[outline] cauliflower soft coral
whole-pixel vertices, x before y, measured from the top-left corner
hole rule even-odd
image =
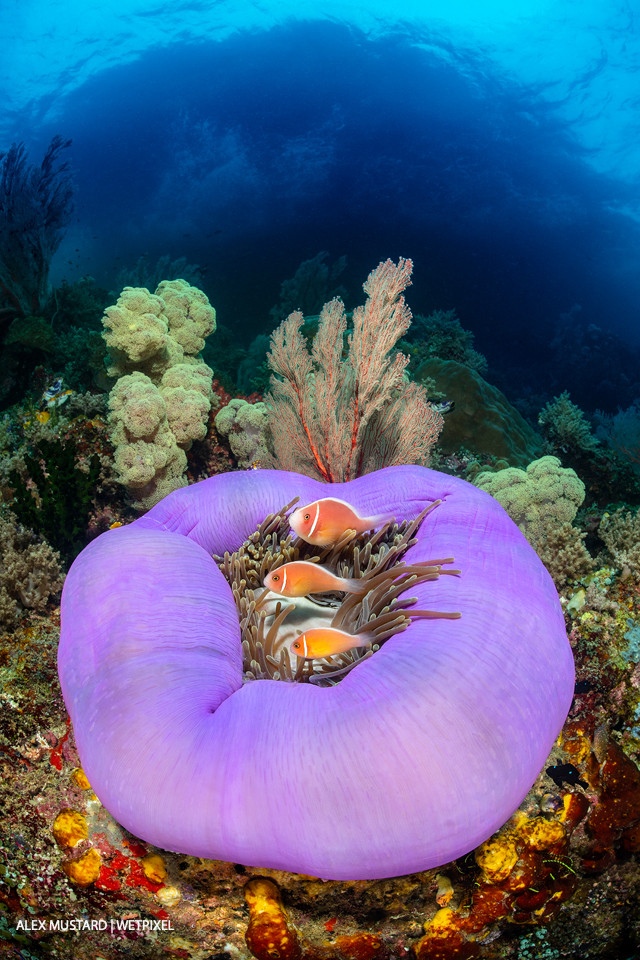
[[[474,484],[495,497],[529,540],[534,545],[544,537],[545,529],[551,520],[557,525],[572,522],[585,496],[585,487],[573,469],[562,467],[559,459],[552,456],[545,456],[529,464],[525,471],[517,468],[507,468],[496,473],[482,472],[475,478]]]
[[[267,431],[268,427],[267,406],[262,402],[253,404],[241,399],[233,399],[218,412],[214,421],[216,429],[220,435],[228,438],[230,448],[240,468],[249,468],[256,461],[265,461],[268,457]]]
[[[186,484],[187,451],[193,441],[205,438],[212,397],[212,371],[198,355],[206,338],[216,327],[215,312],[204,293],[183,280],[162,281],[153,295],[145,288],[125,288],[116,305],[107,308],[103,321],[110,359],[109,374],[119,377],[109,396],[111,438],[116,445],[115,463],[122,483],[133,497],[135,506],[141,510],[148,509],[168,493]]]

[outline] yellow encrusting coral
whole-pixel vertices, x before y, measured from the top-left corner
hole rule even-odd
[[[570,834],[586,810],[580,804],[569,817],[563,816],[559,819],[547,819],[541,816],[531,817],[522,812],[517,812],[500,831],[476,849],[474,858],[481,871],[473,885],[471,897],[462,897],[460,906],[455,909],[443,904],[433,917],[424,924],[424,937],[413,947],[417,960],[456,959],[481,956],[480,944],[496,921],[506,920],[516,924],[541,924],[555,913],[575,889],[575,874],[566,855]]]
[[[482,844],[475,852],[475,859],[482,872],[484,880],[489,883],[497,883],[503,881],[510,875],[518,860],[518,852],[514,842],[509,838],[496,837]]]
[[[82,768],[77,768],[72,774],[72,778],[78,787],[83,790],[87,790],[90,789],[90,784],[87,777]]]
[[[94,848],[90,849],[77,860],[68,861],[62,864],[62,868],[69,878],[75,885],[83,887],[88,886],[96,881],[100,875],[101,859],[99,854]]]
[[[246,938],[248,948],[258,960],[299,960],[302,954],[299,938],[284,909],[278,888],[270,879],[256,877],[245,886],[245,895],[250,915]]]
[[[564,841],[566,835],[566,831],[561,823],[553,820],[546,820],[540,816],[531,820],[527,819],[520,831],[520,835],[525,842],[534,850],[541,851],[549,848]]]
[[[82,814],[67,808],[61,811],[56,818],[53,825],[52,831],[56,840],[61,846],[72,847],[88,837],[88,829],[86,819]]]
[[[164,860],[159,854],[148,854],[142,861],[142,866],[145,876],[154,883],[163,883],[167,876],[167,872]]]

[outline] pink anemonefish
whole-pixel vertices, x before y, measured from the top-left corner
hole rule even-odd
[[[301,658],[323,658],[342,653],[355,647],[361,647],[375,642],[375,635],[367,633],[362,633],[354,635],[341,630],[329,627],[321,627],[307,630],[291,643],[289,648],[291,653]]]
[[[269,573],[263,581],[264,585],[273,591],[287,597],[301,597],[309,594],[336,591],[348,593],[359,593],[366,589],[361,580],[339,577],[332,573],[325,567],[318,564],[306,561],[295,561],[286,564]]]
[[[349,528],[359,534],[383,525],[394,519],[393,514],[363,517],[349,504],[344,501],[333,498],[323,498],[295,510],[289,518],[290,525],[296,534],[308,543],[318,546],[326,546],[336,543]]]

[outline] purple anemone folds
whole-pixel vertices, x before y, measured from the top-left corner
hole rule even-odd
[[[391,467],[344,484],[327,485],[296,474],[270,470],[227,473],[174,492],[133,524],[106,532],[84,550],[70,569],[63,591],[59,675],[84,769],[95,792],[109,812],[131,833],[162,848],[193,855],[344,880],[371,879],[405,874],[441,865],[474,848],[502,825],[520,804],[543,765],[570,707],[574,682],[573,660],[554,583],[522,534],[495,500],[466,482],[418,466]],[[444,501],[425,518],[405,562],[453,556],[461,576],[444,576],[411,589],[419,608],[462,613],[458,620],[416,620],[333,686],[259,680],[243,683],[240,629],[232,591],[210,555],[236,550],[269,513],[276,512],[297,495],[302,503],[332,495],[348,501],[363,515],[390,513],[411,519],[437,498]]]

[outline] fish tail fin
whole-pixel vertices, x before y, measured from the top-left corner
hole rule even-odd
[[[391,513],[387,513],[383,514],[379,514],[369,518],[370,524],[370,528],[378,528],[386,525],[389,523],[393,522],[396,518],[395,514]]]
[[[342,582],[341,591],[347,593],[355,594],[368,592],[367,582],[361,579],[349,578],[342,578]]]
[[[355,641],[354,646],[360,647],[364,647],[369,644],[373,644],[377,642],[377,638],[373,632],[363,631],[353,636]]]

